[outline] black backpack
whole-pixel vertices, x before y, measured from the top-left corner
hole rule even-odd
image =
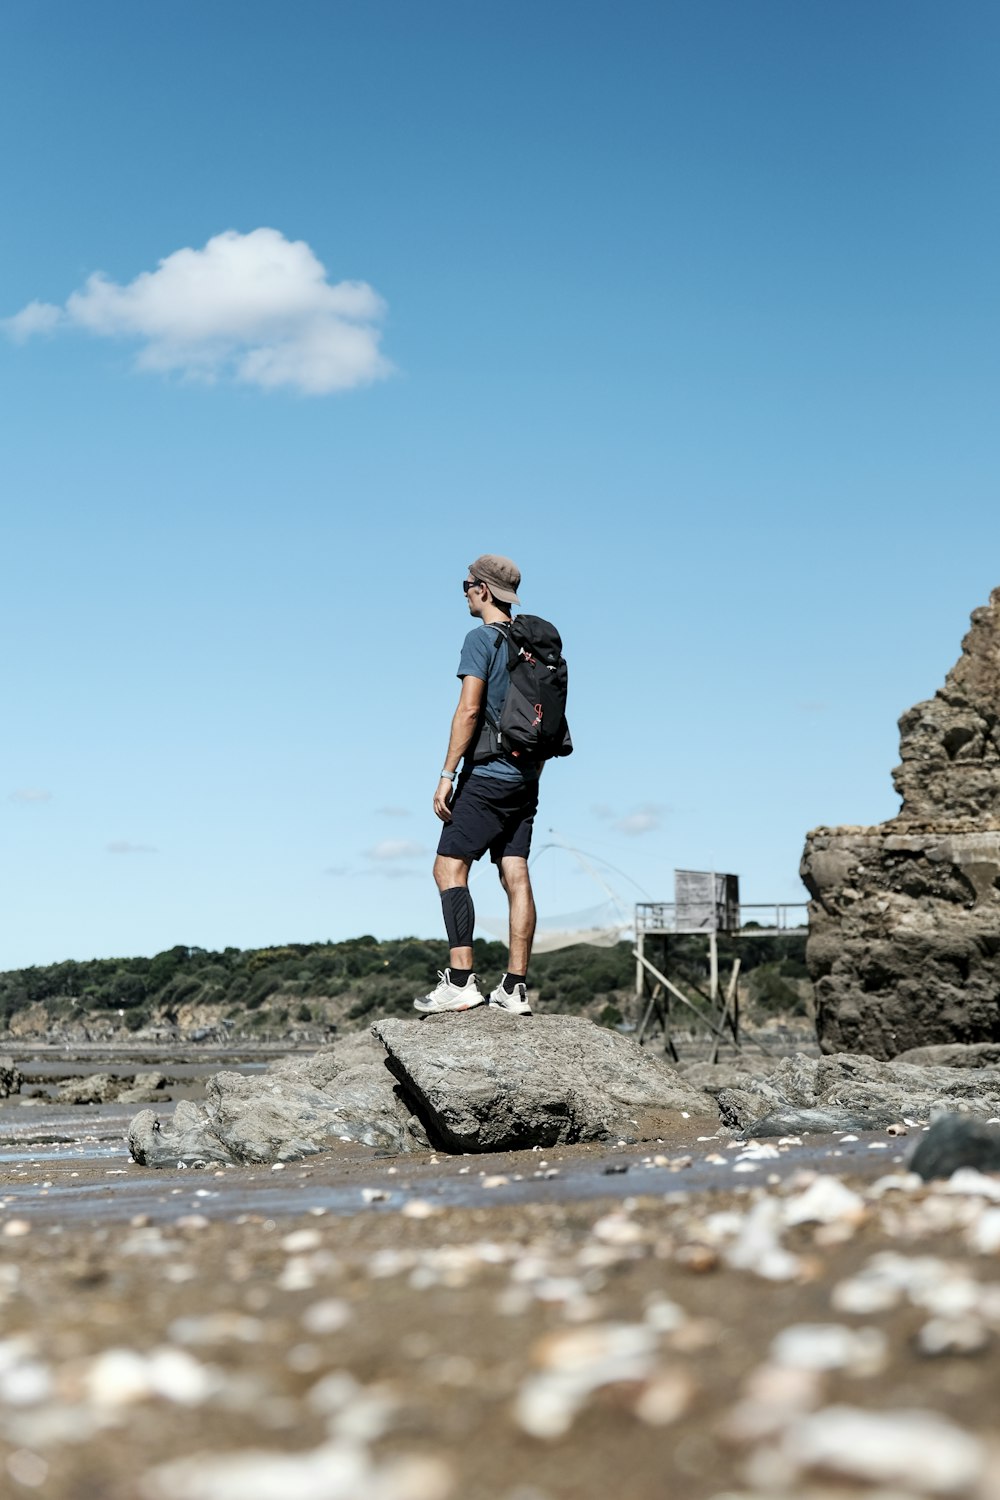
[[[572,754],[573,746],[566,718],[568,670],[559,633],[551,623],[537,616],[520,614],[508,626],[496,627],[498,638],[493,662],[506,642],[508,685],[498,722],[493,723],[486,708],[473,758],[475,764],[499,757],[536,764],[547,759]]]

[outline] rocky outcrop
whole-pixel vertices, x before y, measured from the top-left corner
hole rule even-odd
[[[913,1047],[1000,1042],[1000,590],[993,591],[989,606],[976,611],[959,660],[934,698],[905,712],[899,721],[901,763],[892,776],[903,803],[897,816],[876,828],[818,828],[807,839],[800,873],[811,895],[807,961],[815,988],[818,1036],[824,1052],[859,1051],[885,1060]]]
[[[820,1131],[874,1129],[907,1119],[924,1122],[943,1112],[957,1112],[983,1120],[1000,1115],[1000,1070],[916,1065],[897,1061],[885,1062],[868,1056],[838,1055],[810,1059],[800,1054],[782,1060],[766,1078],[755,1078],[747,1088],[723,1089],[717,1097],[721,1119],[730,1128],[761,1135],[779,1135],[792,1131]]]
[[[590,1140],[653,1139],[681,1112],[717,1118],[713,1099],[686,1081],[669,1065],[626,1038],[578,1017],[555,1016],[526,1019],[483,1008],[475,1013],[378,1022],[370,1035],[345,1039],[307,1059],[284,1059],[265,1074],[251,1078],[225,1071],[209,1080],[206,1106],[178,1103],[172,1122],[161,1122],[152,1110],[141,1111],[132,1122],[128,1142],[133,1159],[145,1166],[207,1165],[216,1162],[259,1163],[293,1160],[350,1139],[397,1153],[432,1146],[454,1152],[506,1150]]]
[[[657,1138],[677,1112],[715,1115],[712,1100],[663,1060],[637,1047],[632,1040],[575,1016],[535,1016],[529,1021],[490,1007],[470,1014],[442,1014],[419,1021],[388,1019],[371,1028],[386,1048],[389,1066],[426,1127],[433,1144],[451,1152],[500,1151],[594,1140],[640,1140]]]
[[[213,1162],[265,1163],[302,1158],[348,1139],[397,1153],[427,1146],[427,1138],[419,1122],[413,1118],[385,1064],[384,1052],[367,1035],[324,1049],[307,1059],[285,1059],[266,1074],[250,1077],[223,1071],[209,1080],[204,1108],[183,1100],[177,1105],[172,1122],[161,1122],[151,1109],[139,1112],[129,1130],[129,1152],[140,1165],[162,1167],[206,1165]]]

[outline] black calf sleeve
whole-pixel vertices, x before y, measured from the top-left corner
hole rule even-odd
[[[466,886],[447,888],[440,893],[445,925],[450,947],[455,948],[472,947],[475,918],[474,903]]]

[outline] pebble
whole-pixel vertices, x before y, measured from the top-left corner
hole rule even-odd
[[[803,1269],[801,1260],[782,1246],[778,1238],[784,1206],[778,1199],[765,1197],[758,1200],[741,1220],[736,1237],[724,1251],[724,1258],[730,1267],[750,1271],[764,1279],[778,1281],[795,1279]]]
[[[969,1248],[978,1254],[985,1255],[1000,1254],[1000,1209],[989,1209],[980,1214],[966,1230],[966,1242]]]
[[[4,1223],[2,1233],[7,1238],[19,1238],[28,1235],[31,1231],[31,1225],[29,1221],[17,1218],[8,1220]]]
[[[645,1325],[605,1324],[551,1334],[534,1346],[534,1362],[542,1368],[523,1381],[515,1397],[514,1418],[518,1425],[533,1437],[551,1440],[565,1435],[589,1394],[600,1387],[621,1382],[644,1381],[652,1374],[657,1343],[656,1332]]]
[[[783,1329],[772,1342],[770,1356],[773,1364],[814,1372],[842,1370],[855,1376],[870,1376],[880,1373],[886,1365],[888,1349],[886,1336],[881,1330],[872,1328],[856,1329],[836,1324],[797,1324]]]
[[[363,1495],[366,1500],[444,1500],[451,1488],[451,1471],[437,1458],[404,1455],[376,1465],[365,1451],[345,1443],[331,1442],[304,1453],[292,1454],[246,1450],[229,1455],[202,1455],[158,1467],[144,1476],[140,1484],[141,1500],[277,1500],[356,1500]]]
[[[260,1342],[264,1335],[264,1325],[256,1318],[232,1311],[220,1311],[201,1316],[184,1317],[174,1320],[167,1330],[170,1338],[178,1344],[207,1344],[222,1343],[232,1340],[249,1344]]]
[[[754,1141],[737,1156],[737,1161],[779,1159],[781,1154],[777,1146],[769,1143],[763,1143]]]
[[[642,1227],[624,1213],[611,1213],[599,1219],[593,1224],[591,1232],[598,1240],[611,1245],[634,1245],[640,1243],[645,1237]]]
[[[984,1469],[985,1455],[981,1441],[932,1410],[870,1411],[847,1406],[832,1406],[794,1420],[785,1431],[780,1452],[797,1471],[819,1471],[869,1483],[910,1486],[920,1495],[955,1495],[975,1483]]]
[[[124,1348],[109,1349],[92,1360],[84,1376],[84,1385],[89,1399],[97,1406],[112,1408],[128,1405],[157,1395],[182,1405],[198,1405],[213,1392],[218,1383],[216,1375],[183,1350],[167,1346],[145,1354]]]
[[[416,1220],[425,1220],[440,1212],[440,1209],[425,1199],[416,1198],[407,1200],[401,1210],[402,1216]]]
[[[48,1477],[49,1465],[41,1456],[29,1450],[21,1448],[15,1450],[8,1455],[5,1465],[8,1474],[18,1484],[27,1488],[37,1488],[43,1485]]]
[[[986,1349],[991,1341],[991,1333],[977,1317],[970,1316],[936,1317],[928,1321],[920,1330],[917,1337],[917,1347],[922,1354],[933,1357],[944,1355],[971,1355],[980,1353]]]
[[[863,1216],[865,1211],[864,1200],[835,1176],[823,1175],[818,1177],[799,1195],[784,1201],[782,1212],[784,1225],[791,1226],[809,1223],[827,1224],[840,1220],[857,1223]]]
[[[656,1374],[646,1383],[635,1402],[634,1411],[641,1421],[652,1426],[667,1426],[677,1421],[686,1414],[692,1404],[696,1390],[694,1382],[688,1373],[681,1369],[670,1369]]]
[[[283,1237],[280,1243],[283,1250],[290,1254],[302,1253],[316,1249],[322,1244],[322,1237],[318,1230],[308,1228],[294,1231]]]
[[[303,1311],[301,1321],[304,1328],[308,1333],[319,1336],[337,1332],[347,1325],[352,1316],[350,1305],[341,1298],[326,1298],[312,1304]]]
[[[978,1196],[1000,1203],[1000,1174],[986,1175],[971,1166],[957,1169],[946,1182],[934,1184],[937,1192]]]

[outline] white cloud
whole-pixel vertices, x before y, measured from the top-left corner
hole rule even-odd
[[[63,314],[58,307],[35,300],[28,304],[16,315],[3,321],[11,339],[17,342],[24,342],[33,335],[54,331],[63,319]]]
[[[386,304],[367,283],[358,281],[329,282],[325,268],[305,241],[289,241],[276,229],[262,227],[245,234],[230,229],[210,239],[203,249],[183,248],[160,260],[158,267],[121,286],[98,271],[61,306],[34,301],[3,323],[10,337],[22,342],[34,334],[75,327],[103,337],[128,337],[143,340],[137,359],[138,367],[213,381],[224,375],[266,389],[285,387],[316,396],[364,385],[390,374],[392,367],[379,350],[379,325]]]
[[[14,790],[9,795],[9,800],[24,804],[39,804],[46,803],[52,800],[52,793],[46,789],[26,787]]]
[[[159,852],[152,846],[133,843],[123,840],[116,840],[108,843],[106,847],[107,852],[118,855],[142,854]]]
[[[643,805],[615,821],[613,826],[619,831],[631,836],[636,836],[659,828],[665,808],[658,804],[649,803]]]
[[[372,860],[389,862],[422,857],[426,855],[427,851],[424,846],[412,840],[396,839],[387,839],[379,842],[366,852],[367,857]]]
[[[594,804],[591,808],[592,815],[600,820],[611,822],[612,827],[619,832],[632,836],[640,835],[658,828],[668,808],[658,803],[644,803],[622,816],[617,815],[615,809],[605,804]]]

